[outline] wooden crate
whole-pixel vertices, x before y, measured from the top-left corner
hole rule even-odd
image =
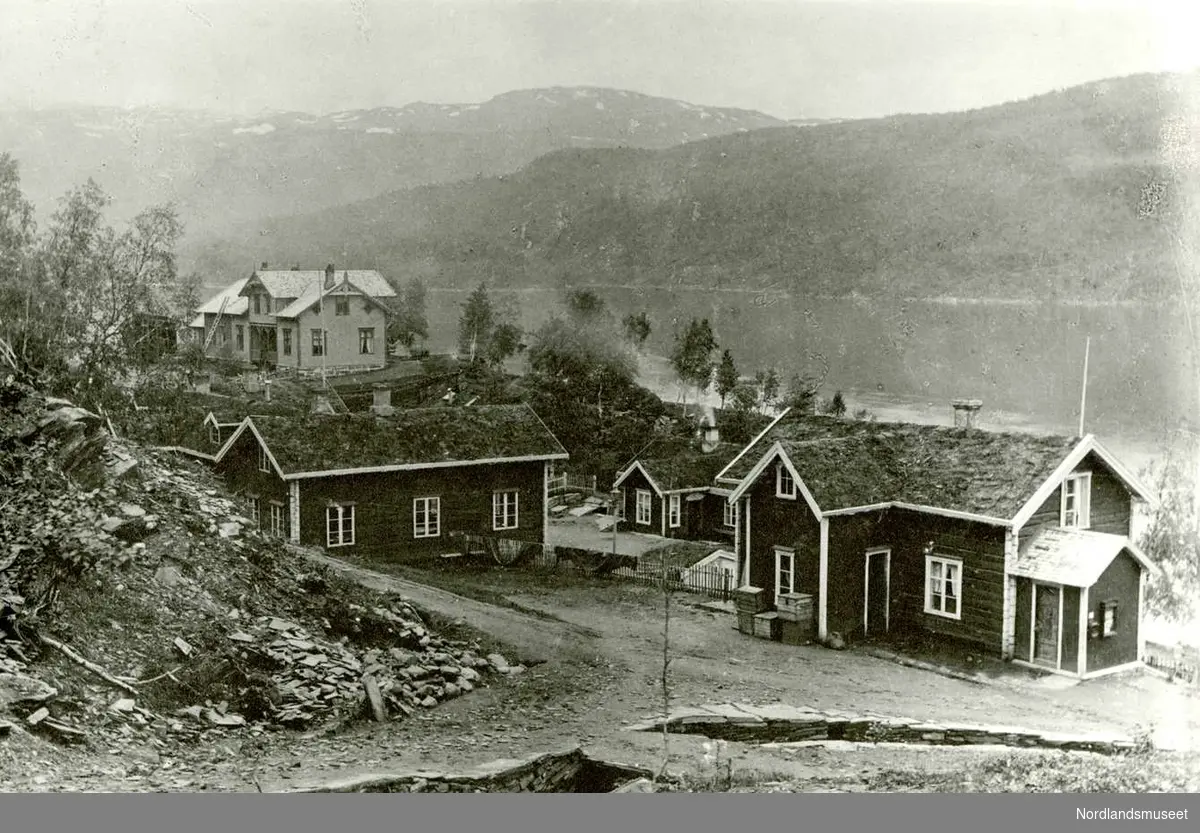
[[[738,629],[742,634],[752,635],[754,631],[754,620],[755,614],[738,612],[737,616],[738,624]]]
[[[781,619],[780,626],[780,639],[783,643],[791,645],[803,645],[811,643],[813,640],[815,629],[812,625],[811,621],[803,622]]]
[[[766,589],[748,586],[744,586],[735,590],[732,594],[736,610],[740,613],[742,612],[756,614],[768,611],[770,607]]]
[[[755,615],[753,621],[753,635],[758,638],[773,640],[780,640],[780,629],[781,621],[774,612],[768,612]]]
[[[782,619],[798,622],[812,621],[814,612],[813,599],[810,594],[802,594],[794,593],[780,595],[777,605],[777,611]]]

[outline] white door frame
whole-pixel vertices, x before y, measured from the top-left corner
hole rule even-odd
[[[885,616],[884,633],[890,632],[890,569],[891,547],[878,547],[866,550],[864,562],[864,575],[863,616],[864,634],[869,634],[868,618],[869,612],[869,583],[871,560],[872,556],[884,555],[885,571],[885,587],[884,612]]]
[[[1031,587],[1030,647],[1029,656],[1030,663],[1041,667],[1035,654],[1037,631],[1036,625],[1037,619],[1038,590],[1042,588],[1056,590],[1058,595],[1057,630],[1056,641],[1057,645],[1055,670],[1060,670],[1062,666],[1063,632],[1064,590],[1063,585],[1032,580]]]

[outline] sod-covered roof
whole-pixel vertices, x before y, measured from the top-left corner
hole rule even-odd
[[[696,443],[680,438],[669,438],[653,443],[639,454],[636,460],[661,490],[670,491],[708,487],[713,486],[717,475],[742,448],[738,444],[720,443],[711,451],[705,452]]]
[[[763,452],[737,464],[752,467],[778,442],[822,512],[889,502],[914,504],[1004,519],[1012,518],[1047,480],[1079,442],[1077,438],[969,430],[934,426],[829,420],[826,425],[794,423],[777,432]]]
[[[402,466],[419,466],[511,459],[566,459],[566,450],[527,404],[506,406],[442,407],[399,411],[388,417],[360,414],[338,415],[306,415],[302,417],[251,416],[249,421],[263,438],[285,475]]]

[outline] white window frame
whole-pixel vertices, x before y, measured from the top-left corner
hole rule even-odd
[[[517,529],[519,525],[519,490],[501,490],[493,493],[493,504],[492,508],[493,522],[492,530],[502,530]]]
[[[614,508],[614,514],[615,520],[622,521],[626,520],[626,505],[627,495],[626,490],[623,486],[620,490],[620,496]]]
[[[963,604],[963,560],[931,555],[927,555],[925,561],[925,572],[924,613],[954,620],[961,620]],[[940,593],[935,593],[934,588],[935,577],[933,570],[935,564],[941,566],[943,571],[940,580],[942,589]],[[956,604],[954,612],[947,612],[946,607],[947,598],[955,598]],[[947,580],[955,592],[947,595],[945,587]],[[947,578],[947,569],[953,570],[952,578]]]
[[[725,527],[736,529],[738,525],[739,505],[736,503],[731,503],[727,501],[724,504],[723,522]]]
[[[797,482],[791,472],[781,460],[777,465],[776,470],[776,497],[787,499],[796,499],[798,490]],[[791,487],[790,491],[785,490],[785,477]]]
[[[358,328],[359,338],[359,355],[374,355],[374,349],[376,327],[370,327],[368,328]]]
[[[1064,479],[1061,489],[1060,502],[1060,527],[1074,529],[1090,529],[1090,518],[1091,472],[1077,472]],[[1067,506],[1073,500],[1074,506]]]
[[[775,559],[775,603],[777,607],[783,595],[795,593],[796,563],[794,550],[782,547],[774,547]],[[783,575],[787,576],[786,587],[782,579]],[[787,568],[783,570],[785,563]]]
[[[1101,603],[1100,608],[1101,619],[1100,624],[1100,634],[1101,638],[1109,638],[1114,636],[1118,633],[1119,625],[1118,617],[1120,605],[1117,600],[1109,600]]]
[[[644,525],[649,526],[652,521],[652,499],[650,491],[641,489],[635,490],[635,522],[640,525]]]
[[[440,537],[440,496],[426,496],[413,499],[413,537],[419,539]],[[419,523],[418,518],[418,507],[422,507],[424,514],[424,523]]]
[[[679,494],[670,494],[668,497],[668,523],[670,528],[679,528],[682,523],[682,496]]]
[[[260,524],[260,505],[259,498],[253,495],[248,497],[248,507],[251,520],[257,528]]]
[[[265,447],[260,443],[258,446],[258,471],[266,473],[271,473],[272,469],[269,456]]]
[[[210,423],[208,426],[208,431],[210,443],[217,445],[221,445],[220,426]]]
[[[315,328],[310,331],[311,352],[312,356],[316,357],[327,356],[328,352],[328,331],[321,329]]]
[[[335,547],[350,546],[355,545],[356,531],[355,503],[334,503],[328,505],[326,513],[327,539],[327,547],[331,548]],[[348,525],[349,535],[346,534]]]
[[[270,530],[271,534],[276,537],[286,537],[286,532],[285,507],[280,501],[270,501],[269,506]]]

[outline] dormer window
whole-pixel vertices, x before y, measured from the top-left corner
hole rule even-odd
[[[214,445],[219,445],[221,441],[220,428],[215,424],[209,422],[208,429],[209,441]]]
[[[1091,472],[1085,472],[1072,475],[1064,480],[1061,491],[1060,526],[1064,528],[1075,529],[1086,529],[1090,527],[1090,498]]]
[[[797,492],[796,482],[787,466],[781,462],[776,466],[776,496],[782,498],[795,499]]]

